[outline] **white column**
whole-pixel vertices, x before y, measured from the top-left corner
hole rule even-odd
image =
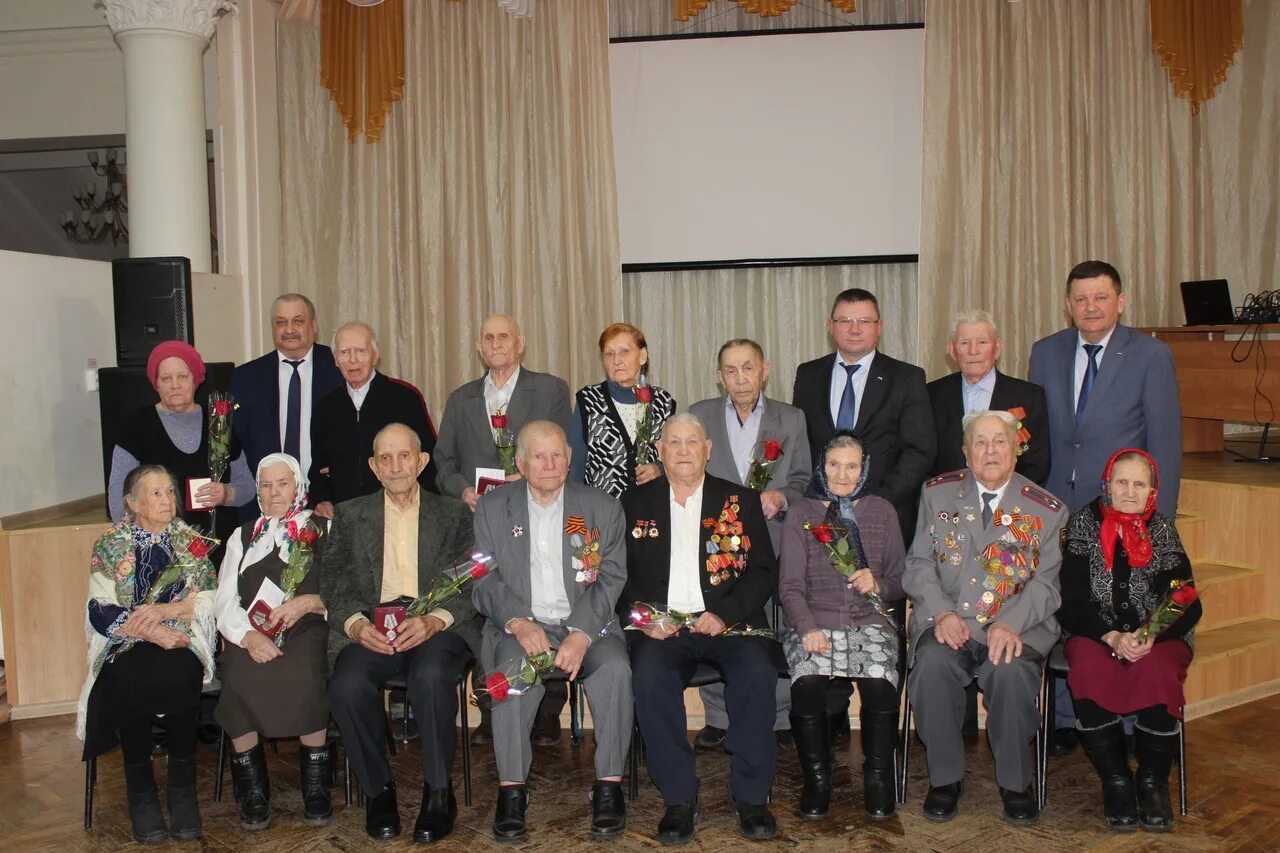
[[[125,69],[126,139],[130,241],[130,256],[188,256],[194,272],[211,272],[210,231],[202,58],[221,13],[234,8],[233,0],[100,0],[110,27],[123,54]]]

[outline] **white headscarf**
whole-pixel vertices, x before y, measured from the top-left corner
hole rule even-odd
[[[240,564],[240,571],[264,558],[274,550],[278,550],[281,559],[288,560],[288,533],[290,522],[301,528],[311,516],[311,511],[303,508],[306,504],[308,482],[300,467],[299,463],[293,456],[283,453],[273,453],[264,457],[257,466],[256,481],[260,481],[264,470],[270,466],[282,464],[288,467],[292,473],[297,487],[293,504],[281,520],[267,516],[259,496],[260,518],[255,522],[249,545]]]

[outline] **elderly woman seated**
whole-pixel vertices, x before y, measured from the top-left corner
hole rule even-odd
[[[159,464],[135,467],[123,481],[126,517],[93,545],[87,615],[89,639],[89,673],[80,698],[76,731],[84,742],[83,759],[87,761],[121,743],[133,837],[141,843],[157,843],[169,836],[181,840],[200,838],[203,829],[196,796],[195,756],[197,711],[202,683],[212,680],[215,631],[213,609],[215,571],[207,556],[212,543],[175,516],[176,496],[172,475]],[[163,714],[168,738],[168,829],[162,814],[152,767],[152,718]]]
[[[1102,495],[1070,517],[1060,578],[1063,602],[1057,617],[1069,637],[1064,650],[1069,663],[1068,685],[1074,701],[1080,738],[1102,781],[1105,823],[1114,830],[1169,831],[1173,825],[1168,780],[1184,705],[1183,684],[1192,655],[1193,629],[1202,612],[1197,599],[1163,631],[1144,638],[1140,630],[1171,589],[1171,582],[1192,582],[1191,565],[1179,539],[1173,520],[1155,512],[1158,480],[1156,461],[1144,451],[1129,448],[1113,455],[1105,468]],[[1136,715],[1137,779],[1131,772],[1121,716]]]
[[[305,509],[307,483],[295,458],[278,452],[262,458],[257,471],[260,518],[239,528],[228,542],[218,578],[216,608],[218,629],[227,641],[220,662],[222,689],[215,717],[233,743],[232,776],[242,827],[261,830],[270,824],[270,792],[263,748],[259,737],[300,737],[300,767],[304,822],[313,825],[326,825],[333,815],[330,798],[331,760],[326,741],[329,706],[327,690],[327,627],[319,590],[318,571],[312,571],[312,560],[324,522]],[[267,604],[253,606],[264,589],[268,591]]]
[[[868,594],[891,600],[902,598],[901,580],[905,569],[905,549],[894,507],[884,499],[865,493],[870,462],[861,443],[850,431],[840,430],[827,442],[805,500],[788,511],[781,540],[779,594],[790,630],[782,637],[792,680],[792,727],[803,776],[800,810],[803,817],[820,818],[828,812],[831,794],[830,731],[825,710],[827,685],[832,678],[850,679],[857,685],[861,701],[861,736],[864,759],[864,809],[874,819],[886,818],[894,812],[893,756],[898,718],[898,632],[877,611]]]

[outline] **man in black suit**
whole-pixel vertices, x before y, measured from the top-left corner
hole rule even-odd
[[[960,369],[927,385],[937,436],[937,454],[931,473],[937,475],[966,467],[961,423],[965,414],[977,411],[996,410],[1009,411],[1019,422],[1016,472],[1042,486],[1047,482],[1050,469],[1050,436],[1044,389],[1038,385],[1003,374],[995,366],[1003,348],[994,321],[986,311],[967,311],[957,315],[946,351]]]
[[[904,541],[909,544],[914,533],[916,506],[920,488],[932,467],[936,447],[936,438],[923,369],[877,352],[882,329],[876,296],[864,289],[849,289],[837,295],[827,325],[838,351],[800,365],[796,372],[792,403],[805,414],[813,466],[817,465],[825,444],[838,428],[852,429],[862,440],[870,460],[867,488],[895,505]]]
[[[330,348],[317,342],[318,320],[313,303],[303,294],[287,293],[276,298],[271,306],[270,321],[275,351],[240,366],[233,371],[230,392],[240,406],[233,419],[233,427],[241,443],[249,470],[256,473],[258,464],[266,455],[283,451],[298,460],[303,471],[309,470],[311,459],[310,426],[314,411],[321,399],[343,382]],[[242,521],[254,520],[260,515],[254,495],[239,508]]]
[[[759,636],[720,636],[730,627],[767,629],[764,606],[776,590],[777,565],[757,492],[705,473],[712,446],[698,417],[683,411],[665,421],[657,448],[666,475],[629,490],[623,499],[627,530],[627,583],[619,600],[619,610],[630,611],[638,601],[695,615],[697,620],[686,630],[657,619],[629,634],[636,718],[646,745],[650,773],[667,807],[658,829],[658,841],[670,845],[691,841],[699,810],[699,783],[688,735],[683,693],[701,663],[715,668],[723,677],[729,721],[725,746],[731,757],[730,793],[743,837],[768,840],[776,835],[776,824],[767,804],[776,762],[774,685],[785,667],[778,642]]]
[[[335,504],[378,491],[381,485],[367,462],[372,456],[374,438],[382,428],[392,423],[400,423],[412,429],[419,437],[422,452],[430,457],[435,448],[436,433],[420,391],[410,383],[388,377],[376,371],[379,355],[375,333],[366,323],[356,321],[344,324],[335,332],[333,348],[335,359],[344,383],[325,396],[314,412],[311,431],[312,463],[309,476],[315,513],[325,518],[334,518]],[[417,480],[424,489],[436,493],[437,473],[433,461],[429,461]]]

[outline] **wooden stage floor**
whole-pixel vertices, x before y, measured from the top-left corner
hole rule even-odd
[[[908,802],[892,820],[873,825],[860,810],[860,781],[850,786],[851,766],[860,766],[857,744],[841,758],[832,813],[823,822],[804,821],[795,814],[800,775],[793,750],[780,755],[774,806],[781,837],[769,844],[750,844],[739,838],[726,801],[728,758],[720,753],[698,756],[705,815],[691,850],[936,851],[984,850],[1017,851],[1275,851],[1280,845],[1280,789],[1273,776],[1280,763],[1280,739],[1268,735],[1280,713],[1280,695],[1195,720],[1188,727],[1190,816],[1177,819],[1174,834],[1110,834],[1102,828],[1097,778],[1081,753],[1049,761],[1049,803],[1037,826],[1018,830],[1001,822],[990,756],[983,738],[973,737],[967,751],[970,767],[959,818],[949,824],[928,824],[918,811],[926,785],[923,749],[913,748]],[[118,749],[101,759],[93,832],[82,831],[83,770],[70,716],[0,724],[0,847],[7,851],[110,851],[140,848],[130,838]],[[417,742],[413,742],[393,760],[401,792],[400,810],[407,834],[393,842],[372,843],[363,833],[363,808],[341,806],[341,791],[335,791],[335,820],[327,828],[313,829],[300,824],[295,746],[281,744],[278,755],[268,752],[273,794],[274,823],[263,832],[241,830],[228,783],[222,804],[212,803],[214,749],[200,748],[200,788],[206,835],[200,844],[170,845],[156,849],[233,851],[408,849],[418,801]],[[592,776],[590,735],[577,750],[568,745],[567,733],[562,745],[535,750],[529,840],[518,849],[570,853],[606,847],[618,851],[658,849],[653,835],[661,810],[660,798],[646,777],[639,800],[629,808],[627,835],[604,846],[586,840],[588,806],[585,797]],[[461,808],[455,833],[435,848],[442,850],[511,850],[490,838],[495,783],[491,751],[485,748],[474,754],[475,805]]]

